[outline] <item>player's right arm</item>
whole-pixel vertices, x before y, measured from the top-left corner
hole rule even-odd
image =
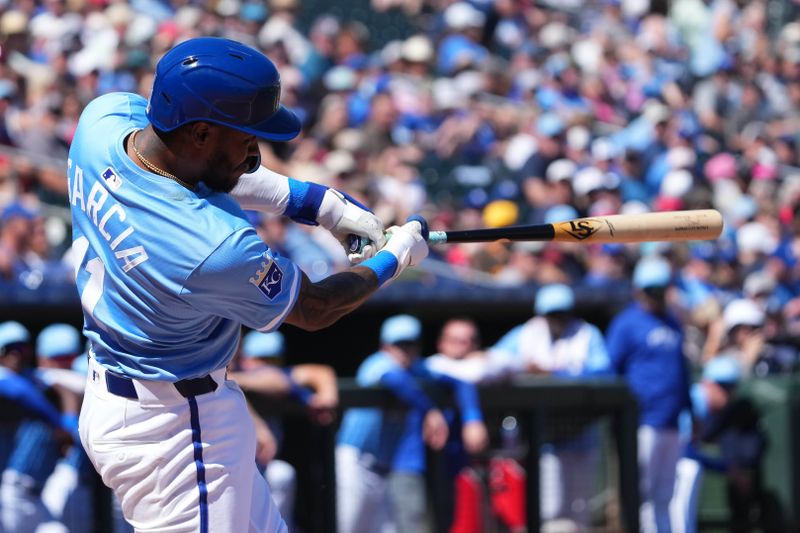
[[[28,379],[13,373],[8,373],[0,377],[0,395],[17,403],[36,417],[43,420],[56,428],[75,434],[77,430],[77,417],[75,413],[62,413],[48,401],[44,394]]]
[[[320,225],[331,232],[343,245],[352,264],[357,264],[372,256],[385,244],[384,227],[382,222],[366,207],[347,194],[313,182],[302,182],[277,173],[261,166],[253,174],[244,174],[230,194],[243,209],[250,209],[278,215],[284,215],[299,223],[310,225]],[[366,237],[370,243],[357,253],[350,250],[348,238],[351,234]]]
[[[397,277],[406,267],[416,265],[427,256],[428,250],[427,244],[421,233],[421,225],[417,222],[409,222],[403,226],[390,228],[389,233],[391,237],[386,245],[377,254],[360,265],[313,283],[303,274],[299,293],[294,306],[286,318],[285,322],[310,331],[321,329],[332,324],[361,305],[383,284]]]
[[[354,310],[366,301],[380,286],[378,275],[367,267],[357,267],[340,273],[335,274],[313,284],[303,273],[299,295],[295,304],[285,321],[304,330],[313,331],[327,327]]]
[[[313,283],[288,259],[272,252],[259,238],[251,226],[238,228],[221,242],[187,277],[181,290],[181,296],[185,302],[199,311],[235,321],[262,332],[272,331],[285,322],[310,331],[327,327],[360,305],[382,285],[398,276],[406,268],[417,264],[429,253],[419,222],[413,221],[402,226],[390,228],[392,236],[387,245],[371,258],[356,266]]]

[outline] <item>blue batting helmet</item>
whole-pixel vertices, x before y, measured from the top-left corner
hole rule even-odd
[[[280,104],[281,87],[279,74],[274,64],[261,52],[233,40],[210,37],[202,37],[185,41],[168,51],[157,64],[151,96],[147,109],[147,117],[156,129],[163,131],[170,131],[190,122],[205,121],[224,125],[268,140],[286,141],[298,136],[301,125],[295,114]]]

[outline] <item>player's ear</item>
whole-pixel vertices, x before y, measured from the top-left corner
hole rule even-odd
[[[206,147],[208,144],[211,137],[211,127],[209,123],[200,121],[190,123],[189,134],[192,144],[198,147]]]

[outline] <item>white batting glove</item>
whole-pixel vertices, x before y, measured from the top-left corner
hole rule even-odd
[[[422,235],[422,225],[416,221],[412,221],[400,226],[392,226],[387,231],[387,244],[379,251],[387,251],[393,254],[398,260],[398,267],[391,279],[397,278],[406,267],[418,265],[427,255],[429,251],[427,242]]]
[[[383,222],[366,208],[346,197],[340,192],[334,189],[328,189],[322,199],[316,221],[323,227],[329,230],[343,245],[351,263],[355,265],[373,256],[386,242]],[[349,235],[356,235],[367,238],[369,243],[360,250],[354,252],[350,250],[348,239]]]

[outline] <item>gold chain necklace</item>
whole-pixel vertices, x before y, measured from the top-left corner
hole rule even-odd
[[[194,187],[170,173],[158,167],[145,158],[136,147],[135,142],[136,135],[142,130],[137,130],[132,134],[131,141],[131,146],[139,161],[149,170],[161,176],[172,180],[190,190],[194,190]]]

